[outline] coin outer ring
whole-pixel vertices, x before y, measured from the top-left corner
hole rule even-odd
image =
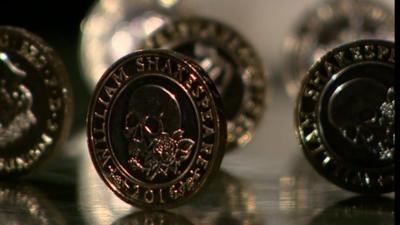
[[[204,187],[208,185],[218,171],[220,167],[223,156],[225,152],[226,144],[227,127],[222,108],[222,102],[215,86],[204,70],[195,62],[183,55],[169,50],[157,50],[139,50],[123,57],[110,66],[100,79],[96,87],[90,103],[86,120],[89,152],[93,163],[97,172],[105,183],[111,190],[115,194],[124,201],[134,206],[144,209],[155,210],[159,210],[176,207],[186,203],[203,191]],[[199,182],[194,189],[195,190],[173,202],[157,203],[146,203],[144,197],[140,200],[130,197],[127,192],[120,188],[112,181],[113,177],[106,172],[104,166],[100,166],[99,158],[95,153],[96,149],[94,142],[93,130],[95,106],[98,104],[98,98],[104,86],[109,80],[111,76],[117,69],[122,68],[125,63],[146,56],[160,56],[172,58],[187,66],[193,72],[197,74],[213,101],[212,107],[214,112],[215,128],[215,138],[213,151],[213,155],[209,162],[209,166],[201,177]],[[119,162],[111,150],[111,163],[119,172],[118,176],[126,182],[129,182],[137,188],[139,195],[146,195],[143,191],[146,187],[140,185],[144,182],[136,182],[132,180],[122,172],[123,168],[119,168]],[[134,77],[141,74],[163,74],[159,71],[147,71],[131,74],[131,78],[127,78],[126,83],[135,78]],[[156,189],[158,185],[156,185],[153,191],[150,187],[147,191],[151,191],[157,195]],[[107,148],[112,149],[109,142],[107,143]],[[106,124],[108,119],[104,119]]]
[[[185,17],[187,18],[176,19],[162,26],[146,39],[144,41],[143,48],[154,48],[173,49],[181,43],[192,41],[205,41],[210,42],[215,46],[224,50],[230,55],[240,71],[241,79],[245,88],[242,102],[237,114],[233,119],[228,120],[228,129],[227,152],[230,152],[238,147],[243,147],[249,143],[254,135],[256,128],[259,124],[265,111],[267,103],[266,95],[271,93],[268,87],[268,76],[265,75],[262,64],[256,52],[246,39],[244,39],[240,33],[230,27],[215,20],[199,17]]]
[[[318,113],[320,99],[315,100],[314,109],[312,113],[317,116],[308,118],[310,126],[303,128],[301,120],[305,120],[305,116],[301,116],[303,109],[302,101],[305,97],[305,93],[309,85],[311,78],[315,78],[314,74],[319,73],[320,70],[324,70],[324,63],[331,63],[337,67],[337,62],[333,57],[341,53],[349,54],[353,57],[344,59],[351,60],[350,64],[339,66],[338,71],[334,72],[333,77],[349,66],[365,62],[380,62],[388,64],[394,64],[394,43],[389,41],[381,40],[364,39],[341,45],[329,51],[317,61],[312,66],[301,82],[301,87],[296,100],[296,107],[294,111],[295,125],[295,132],[303,152],[307,159],[317,172],[326,179],[340,187],[353,192],[365,194],[377,194],[386,193],[394,191],[394,163],[388,166],[378,169],[357,167],[350,162],[342,159],[333,150],[329,150],[329,146],[324,142],[323,133],[321,129]],[[373,173],[378,174],[381,172],[382,181],[376,179],[369,182],[375,186],[369,186],[363,182],[362,178],[346,176],[346,171],[348,175],[350,172],[368,174]],[[370,48],[372,45],[374,54],[373,59],[366,59],[364,54],[365,48]],[[313,139],[320,146],[312,148],[309,146],[311,142],[307,142],[306,137],[314,132]],[[356,57],[355,53],[350,51],[350,48],[360,48],[362,59]],[[382,47],[388,49],[387,53],[383,55],[378,53],[378,47]],[[323,161],[328,157],[330,158],[329,165],[331,168],[325,167]],[[305,132],[305,129],[313,129],[313,132]],[[326,81],[321,85],[325,85],[330,81]],[[324,88],[323,86],[319,93],[323,92]],[[382,185],[377,185],[380,181]],[[322,145],[322,148],[317,148]]]
[[[63,122],[62,124],[58,124],[59,136],[50,138],[57,139],[52,143],[50,148],[44,149],[40,155],[36,160],[28,160],[29,166],[22,168],[3,171],[0,171],[0,176],[10,177],[23,175],[31,172],[45,163],[49,158],[54,157],[54,154],[59,154],[60,153],[64,143],[68,136],[71,128],[72,122],[73,107],[74,97],[68,73],[61,59],[53,48],[52,48],[41,38],[35,34],[32,33],[23,28],[10,26],[0,26],[0,38],[11,35],[12,36],[17,36],[27,43],[36,46],[43,57],[44,56],[47,61],[47,63],[43,66],[52,73],[51,78],[56,77],[58,81],[57,89],[61,89],[62,94],[58,96],[62,102],[63,111],[61,117]],[[26,60],[27,60],[25,56],[21,56]],[[39,73],[44,71],[37,70]],[[9,41],[14,42],[11,38]]]

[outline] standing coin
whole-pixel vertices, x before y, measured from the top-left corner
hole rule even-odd
[[[61,61],[53,50],[39,38],[25,30],[19,28],[0,26],[0,33],[0,149],[0,176],[7,176],[23,174],[29,171],[56,149],[60,148],[69,131],[71,120],[72,96],[67,73]]]
[[[203,69],[185,56],[167,50],[144,50],[127,55],[116,62],[106,71],[97,85],[91,102],[87,120],[88,143],[91,156],[94,164],[101,177],[114,193],[123,200],[137,207],[148,209],[162,209],[177,206],[187,201],[198,193],[216,172],[219,168],[224,152],[226,140],[226,123],[222,113],[221,101],[216,88]]]
[[[394,42],[371,40],[362,40],[340,46],[330,51],[314,64],[304,79],[302,83],[297,102],[296,120],[297,133],[306,156],[317,171],[329,180],[341,187],[358,193],[382,193],[394,191],[394,145],[395,133],[394,127],[395,103],[394,99],[395,61]]]
[[[214,20],[198,17],[176,19],[162,26],[146,38],[143,48],[161,48],[170,49],[177,51],[186,55],[197,61],[208,74],[215,83],[220,94],[224,105],[224,112],[228,122],[228,130],[227,151],[231,150],[238,146],[242,147],[246,145],[252,138],[265,109],[267,84],[262,65],[256,52],[250,44],[246,41],[242,35],[230,27]]]

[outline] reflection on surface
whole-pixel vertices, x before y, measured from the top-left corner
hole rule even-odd
[[[14,183],[0,182],[0,223],[3,225],[25,225],[29,224],[40,225],[60,225],[65,224],[65,221],[61,215],[45,196],[31,185],[27,183]]]
[[[154,211],[156,212],[139,211],[123,217],[115,221],[112,225],[137,225],[141,224],[152,225],[190,225],[194,224],[199,225],[219,225],[223,224],[236,225],[258,225],[263,224],[261,216],[257,210],[256,206],[254,193],[240,180],[221,170],[210,185],[198,196],[190,202],[185,205],[173,210],[174,213]]]
[[[173,213],[162,211],[157,211],[153,212],[149,211],[140,211],[127,216],[117,220],[111,225],[194,225],[190,222],[184,217]]]
[[[319,214],[313,218],[309,225],[331,225],[344,224],[383,225],[392,224],[394,221],[394,200],[391,198],[375,196],[375,197],[362,196],[358,196],[342,201],[341,201],[332,206],[325,209]]]
[[[82,153],[78,167],[79,172],[78,182],[80,190],[78,194],[80,209],[84,211],[83,218],[85,220],[85,224],[92,225],[110,225],[118,218],[120,218],[132,212],[134,208],[117,197],[103,182],[97,173],[91,160],[87,149],[86,136],[85,131],[75,137],[74,141],[76,146],[78,146]]]
[[[265,224],[261,215],[256,206],[256,198],[254,193],[248,185],[248,184],[224,171],[220,171],[210,185],[196,198],[191,202],[177,209],[176,212],[181,215],[185,215],[190,219],[193,224],[200,225],[218,225],[222,224],[243,225],[256,225]]]
[[[317,204],[330,204],[332,199],[343,198],[347,193],[329,182],[319,175],[310,165],[305,157],[301,154],[297,154],[293,159],[289,167],[289,174],[279,177],[279,184],[278,188],[279,192],[279,209],[283,211],[298,211],[296,212],[312,210]],[[295,152],[300,152],[300,150],[296,150]]]

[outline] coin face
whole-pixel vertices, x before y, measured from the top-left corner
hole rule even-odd
[[[295,117],[298,136],[303,147],[304,153],[316,170],[328,179],[342,188],[361,193],[381,193],[394,191],[394,144],[395,134],[394,125],[395,103],[394,99],[395,63],[395,51],[393,42],[373,40],[363,40],[340,46],[329,52],[313,65],[309,72],[303,80],[297,102],[296,116]]]
[[[238,146],[244,147],[252,138],[256,127],[263,114],[266,100],[265,96],[266,88],[266,81],[261,63],[258,56],[250,44],[237,32],[231,28],[219,22],[213,20],[202,18],[185,18],[175,20],[162,26],[146,38],[142,48],[160,48],[171,49],[184,54],[195,60],[208,74],[215,83],[220,94],[224,105],[224,112],[228,122],[228,133],[227,150],[231,150]]]
[[[123,200],[135,206],[150,209],[160,209],[172,207],[182,204],[199,192],[219,168],[225,150],[226,134],[226,123],[222,113],[221,101],[216,89],[204,70],[188,58],[182,55],[167,50],[145,50],[130,54],[114,63],[105,73],[97,85],[91,103],[87,120],[90,153],[95,166],[100,175],[113,192]]]
[[[284,47],[286,62],[283,76],[288,94],[294,98],[298,93],[301,81],[303,77],[307,72],[311,65],[329,50],[341,44],[361,39],[375,39],[394,40],[394,16],[393,11],[378,1],[364,0],[330,0],[320,2],[301,17],[292,34],[286,38]]]
[[[28,172],[54,150],[59,148],[67,135],[71,122],[71,114],[72,102],[71,89],[66,71],[61,61],[52,49],[36,36],[22,29],[10,27],[0,26],[0,132],[0,176],[18,175]]]

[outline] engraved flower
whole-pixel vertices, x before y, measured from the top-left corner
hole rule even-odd
[[[180,173],[179,168],[182,162],[186,160],[189,156],[194,143],[191,139],[183,138],[183,131],[179,129],[179,130],[174,131],[172,135],[164,132],[154,139],[151,145],[153,154],[154,160],[149,161],[152,169],[149,172],[149,177],[152,181],[157,175],[161,174],[167,177],[171,173],[175,175]]]
[[[132,113],[127,115],[125,130],[125,135],[129,140],[129,148],[130,158],[128,162],[133,169],[142,171],[149,180],[154,180],[158,175],[167,176],[171,174],[180,174],[179,167],[183,161],[187,160],[194,145],[194,141],[188,138],[183,138],[184,131],[180,129],[176,130],[170,134],[164,131],[164,126],[160,117],[158,118],[147,116],[141,120],[137,120]]]

